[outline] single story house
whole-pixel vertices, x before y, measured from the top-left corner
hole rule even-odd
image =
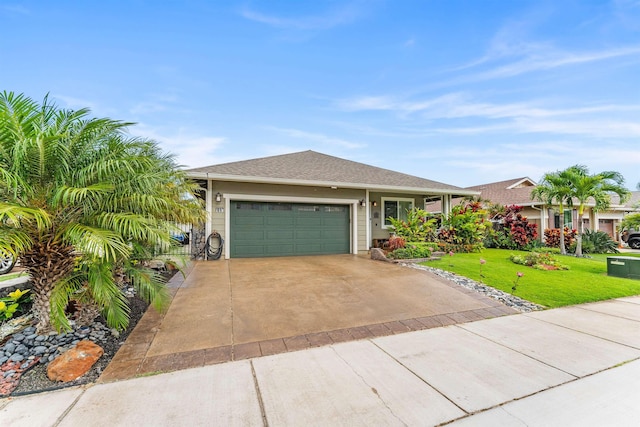
[[[466,189],[479,192],[481,200],[489,200],[492,204],[507,205],[518,205],[523,207],[523,215],[527,217],[530,222],[537,224],[540,239],[544,240],[544,230],[551,228],[559,228],[560,221],[557,206],[551,206],[537,200],[532,200],[531,193],[537,183],[528,177],[522,177],[509,180],[467,187]],[[583,219],[585,229],[599,230],[607,233],[615,240],[619,241],[619,234],[616,230],[625,215],[636,210],[634,206],[640,201],[640,191],[632,192],[632,198],[625,204],[620,204],[618,195],[612,195],[611,205],[608,210],[597,212],[593,210],[594,203],[587,203]],[[564,217],[565,226],[578,229],[577,201],[572,208],[565,208]],[[437,202],[427,204],[427,210],[431,212],[441,212],[441,205]],[[462,199],[455,200],[451,202],[457,205]]]
[[[206,207],[208,214],[204,232],[207,236],[215,230],[224,238],[223,257],[230,258],[352,253],[356,254],[368,251],[376,239],[387,239],[390,231],[388,217],[404,218],[407,210],[415,207],[424,208],[427,201],[439,200],[448,212],[453,197],[477,195],[475,191],[311,151],[293,153],[189,169],[187,175],[200,183],[205,192]]]

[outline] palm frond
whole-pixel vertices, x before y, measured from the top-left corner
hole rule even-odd
[[[61,236],[63,239],[71,244],[80,252],[86,256],[90,256],[96,258],[102,258],[108,262],[112,262],[121,257],[127,257],[130,252],[130,248],[120,235],[112,231],[77,223],[73,223],[60,230]]]
[[[93,262],[87,264],[87,285],[93,300],[102,310],[102,314],[110,327],[120,330],[125,329],[129,321],[129,310],[128,302],[126,298],[115,282],[113,276],[113,264],[109,263]]]
[[[170,302],[170,296],[163,277],[157,272],[149,268],[128,266],[125,271],[138,295],[144,300],[152,305],[157,311],[162,312],[167,308]]]
[[[66,314],[66,310],[72,295],[82,288],[84,276],[76,273],[59,281],[54,288],[51,294],[50,304],[51,310],[51,323],[58,332],[71,330],[71,326]]]
[[[63,185],[57,189],[52,200],[52,206],[67,205],[75,205],[82,204],[89,199],[95,199],[113,190],[113,185],[109,183],[99,183],[80,188]]]
[[[37,230],[43,230],[49,228],[51,225],[51,217],[46,211],[40,208],[35,208],[22,206],[11,203],[0,202],[0,223],[16,227],[20,227],[28,223],[35,223]]]

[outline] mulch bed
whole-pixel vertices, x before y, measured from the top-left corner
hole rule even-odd
[[[21,373],[17,386],[10,392],[9,396],[16,396],[49,391],[91,383],[96,381],[118,351],[144,314],[148,308],[148,304],[137,296],[129,297],[130,317],[129,325],[126,330],[115,334],[107,334],[106,340],[96,343],[104,349],[104,353],[96,363],[87,373],[77,380],[65,383],[50,381],[47,375],[47,364],[42,364],[36,363],[22,372]],[[3,296],[9,292],[15,290],[12,288],[0,289],[0,296]],[[106,325],[105,319],[100,316],[95,321]],[[167,282],[173,276],[173,272],[165,274]],[[29,286],[22,285],[21,290]],[[11,338],[9,336],[4,342]]]

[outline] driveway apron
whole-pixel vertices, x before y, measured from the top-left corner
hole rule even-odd
[[[341,342],[384,336],[511,314],[513,310],[496,301],[475,293],[428,272],[351,255],[196,261],[184,279],[179,274],[170,282],[174,295],[171,305],[163,316],[149,309],[103,374],[102,381],[127,378],[150,372],[169,371],[298,350]]]

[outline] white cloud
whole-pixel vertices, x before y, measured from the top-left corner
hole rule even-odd
[[[363,11],[358,1],[343,4],[339,7],[314,15],[307,16],[287,17],[264,13],[253,10],[247,6],[243,7],[240,11],[240,15],[249,20],[265,24],[276,28],[300,30],[324,30],[353,22],[361,16]]]
[[[625,120],[621,113],[636,112],[640,111],[640,105],[596,104],[558,108],[547,108],[543,99],[535,102],[498,103],[477,101],[465,93],[450,93],[433,98],[421,100],[396,100],[389,96],[368,96],[337,101],[336,105],[341,109],[347,111],[387,111],[405,117],[416,115],[413,122],[422,122],[430,127],[420,133],[429,133],[469,135],[510,131],[516,133],[545,133],[571,135],[582,135],[592,137],[606,137],[635,138],[640,137],[640,124],[634,120]],[[461,125],[457,119],[471,119],[486,120],[482,125],[472,122]],[[454,121],[449,124],[448,119]]]
[[[512,77],[530,72],[548,70],[561,67],[602,61],[622,57],[640,55],[640,46],[629,46],[627,47],[610,49],[598,51],[576,53],[551,51],[545,52],[539,52],[533,55],[528,56],[521,60],[504,65],[498,66],[491,70],[483,72],[463,78],[463,81],[473,81]]]
[[[157,141],[164,150],[175,155],[179,164],[186,167],[190,168],[222,163],[227,160],[221,158],[218,154],[220,150],[227,140],[223,137],[206,136],[192,133],[189,130],[179,129],[173,132],[166,132],[141,124],[131,130],[135,135],[145,137]]]
[[[339,138],[331,137],[323,134],[315,133],[289,128],[267,127],[267,129],[286,135],[293,138],[302,139],[322,144],[326,144],[350,149],[361,148],[365,147],[366,144],[359,143],[346,140]]]

